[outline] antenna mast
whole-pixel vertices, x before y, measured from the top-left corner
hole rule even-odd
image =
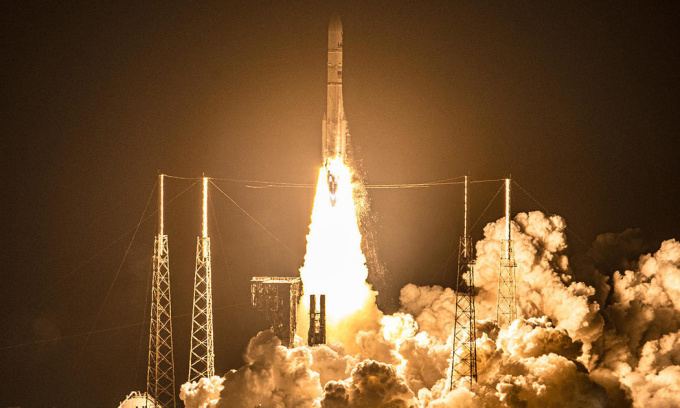
[[[458,270],[456,281],[456,301],[451,364],[451,372],[449,390],[451,390],[459,380],[464,379],[470,384],[477,381],[476,344],[475,308],[474,299],[475,294],[474,283],[474,259],[471,239],[468,233],[468,177],[465,175],[464,214],[464,231],[459,243]]]
[[[516,265],[513,252],[513,243],[511,235],[511,221],[510,216],[511,194],[511,179],[506,177],[505,182],[506,197],[505,214],[505,233],[504,238],[501,242],[501,250],[499,274],[498,285],[497,308],[497,314],[496,319],[499,326],[504,327],[513,322],[517,317],[516,283],[515,279],[516,275]]]
[[[147,396],[151,397],[155,402],[166,408],[176,407],[176,394],[174,370],[174,358],[172,336],[171,301],[169,265],[168,238],[164,233],[164,175],[160,173],[159,178],[158,203],[158,232],[154,244],[151,308],[148,363],[147,372]]]
[[[208,236],[207,210],[208,202],[208,178],[203,176],[202,219],[202,234],[197,240],[197,246],[195,276],[193,308],[192,315],[192,330],[189,375],[189,381],[197,381],[203,377],[212,377],[214,373],[213,313],[212,298],[210,240]]]

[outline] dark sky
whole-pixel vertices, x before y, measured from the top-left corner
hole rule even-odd
[[[160,170],[173,175],[225,177],[314,184],[320,160],[320,130],[325,101],[327,23],[332,10],[340,12],[344,27],[344,98],[356,155],[370,184],[422,182],[469,174],[474,179],[498,178],[510,175],[551,211],[566,217],[572,251],[583,252],[597,234],[637,227],[650,242],[680,236],[678,136],[680,132],[680,4],[668,2],[449,2],[306,4],[272,6],[251,1],[244,4],[164,2],[3,3],[0,18],[2,53],[3,268],[0,290],[1,372],[0,406],[59,407],[115,406],[131,390],[144,388],[148,328],[143,325],[156,217],[143,222],[117,275],[117,271]],[[217,373],[239,367],[247,340],[268,323],[248,306],[251,275],[294,275],[301,265],[314,192],[308,189],[252,189],[216,182],[290,249],[283,247],[213,189],[212,233]],[[401,285],[444,283],[443,268],[462,228],[460,186],[425,189],[371,191],[378,250],[389,274],[384,280],[374,279],[383,308],[393,312]],[[195,246],[200,229],[200,190],[196,185],[167,207],[178,385],[186,379]],[[472,191],[471,219],[478,218],[498,185],[476,185]],[[528,197],[517,191],[514,211],[539,209]],[[170,199],[192,183],[170,179],[166,194]],[[501,202],[495,203],[479,224],[501,217]]]

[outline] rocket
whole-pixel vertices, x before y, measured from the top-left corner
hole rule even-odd
[[[347,154],[346,149],[348,134],[349,133],[344,111],[342,89],[342,55],[343,37],[342,24],[340,19],[335,13],[331,18],[328,31],[328,53],[327,76],[327,91],[326,112],[324,115],[322,123],[322,160],[340,158],[345,159]]]
[[[332,205],[335,205],[335,194],[337,187],[337,176],[333,174],[329,166],[331,160],[339,159],[344,163],[347,157],[347,145],[349,133],[344,111],[342,89],[342,55],[343,37],[342,24],[339,16],[333,14],[330,20],[328,34],[327,94],[326,109],[322,122],[322,160],[327,171],[329,191]]]

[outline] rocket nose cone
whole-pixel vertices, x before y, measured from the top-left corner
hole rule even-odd
[[[329,33],[334,33],[332,32],[341,33],[342,31],[342,25],[341,20],[338,14],[337,13],[333,13],[330,19],[329,26]]]

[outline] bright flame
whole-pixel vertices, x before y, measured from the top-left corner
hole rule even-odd
[[[310,227],[310,231],[307,237],[307,246],[304,265],[300,270],[305,296],[302,301],[308,309],[309,294],[326,294],[326,321],[332,325],[362,310],[371,296],[370,286],[366,282],[368,271],[366,265],[366,259],[361,249],[361,235],[356,214],[350,168],[340,159],[333,159],[327,166],[320,169]],[[328,182],[328,171],[336,177],[337,185],[334,206],[331,199]]]

